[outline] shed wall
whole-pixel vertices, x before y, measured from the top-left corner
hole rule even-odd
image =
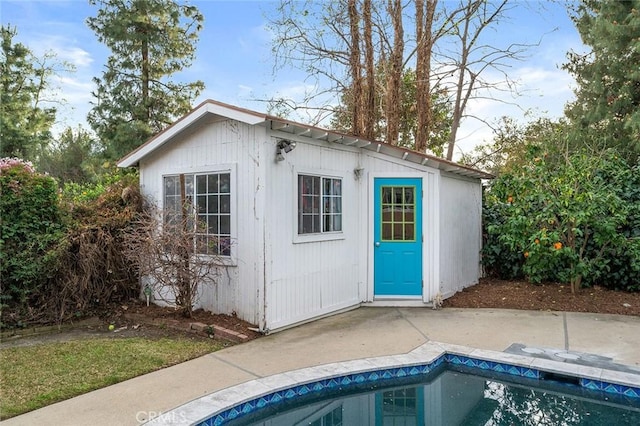
[[[298,143],[296,149],[285,155],[285,161],[275,162],[277,139],[273,138],[268,145],[267,152],[268,169],[267,210],[268,223],[265,229],[265,240],[267,269],[266,290],[266,327],[272,330],[357,305],[361,300],[358,283],[363,279],[359,265],[366,262],[366,256],[360,249],[362,207],[359,202],[360,194],[367,188],[363,180],[356,180],[353,171],[358,164],[359,152],[351,149],[330,148],[314,143]],[[342,178],[342,232],[317,238],[299,238],[297,230],[297,177],[299,173]]]
[[[259,325],[263,316],[262,307],[262,284],[264,277],[263,243],[265,184],[264,163],[264,149],[265,131],[263,127],[252,126],[232,120],[221,120],[217,119],[196,125],[187,133],[181,135],[179,140],[159,149],[140,163],[142,193],[162,208],[163,196],[163,175],[230,170],[232,175],[232,236],[233,266],[220,266],[218,283],[202,283],[198,306],[218,313],[235,314],[240,318],[254,324]]]
[[[445,298],[464,288],[477,283],[480,276],[480,252],[482,245],[482,187],[478,181],[443,173],[441,179],[440,204],[441,208],[440,223],[440,291]]]

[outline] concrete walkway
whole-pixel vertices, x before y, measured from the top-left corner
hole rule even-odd
[[[437,311],[425,308],[360,308],[261,338],[242,345],[235,346],[162,370],[139,377],[65,401],[2,422],[2,426],[43,424],[74,425],[136,425],[189,401],[220,389],[250,380],[294,369],[359,358],[407,353],[429,340],[497,351],[503,351],[515,342],[532,347],[554,348],[596,354],[612,358],[613,362],[640,368],[640,318],[627,316],[484,309],[445,309]]]

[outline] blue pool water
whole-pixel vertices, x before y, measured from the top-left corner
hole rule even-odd
[[[550,376],[548,380],[539,380],[494,373],[486,374],[464,366],[442,366],[425,376],[386,380],[365,384],[353,384],[288,400],[237,418],[223,424],[264,426],[291,425],[333,426],[344,425],[399,426],[442,425],[640,425],[640,400],[619,395],[585,389],[563,377]]]

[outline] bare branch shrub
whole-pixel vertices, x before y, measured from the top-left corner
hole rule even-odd
[[[139,295],[139,286],[135,270],[123,255],[123,236],[134,223],[142,207],[141,199],[136,175],[124,177],[107,187],[97,199],[84,202],[76,201],[69,204],[70,226],[57,248],[58,258],[56,270],[52,272],[52,277],[40,290],[32,302],[30,311],[23,316],[24,321],[34,323],[60,323],[70,319],[93,314],[108,307],[109,303],[121,303]]]
[[[198,285],[204,282],[216,282],[220,261],[217,256],[199,254],[203,248],[198,245],[198,236],[204,232],[199,225],[194,224],[195,214],[191,214],[193,209],[185,201],[181,214],[163,222],[163,214],[156,206],[147,205],[133,227],[124,235],[124,255],[136,268],[139,275],[148,285],[154,298],[176,306],[184,316],[191,317],[193,309],[198,299]]]

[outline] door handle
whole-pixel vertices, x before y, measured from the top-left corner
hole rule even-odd
[[[375,247],[379,247],[380,246],[380,242],[376,241],[375,243]]]

